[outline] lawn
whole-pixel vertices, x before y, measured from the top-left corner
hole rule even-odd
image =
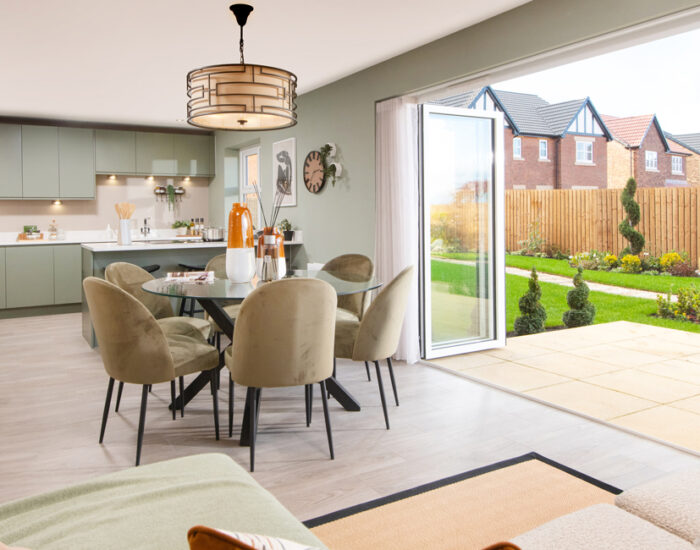
[[[678,277],[620,273],[616,272],[585,270],[584,277],[586,281],[662,293],[675,292],[680,287],[694,285],[700,288],[700,277]],[[569,266],[568,261],[515,255],[506,255],[506,265],[529,270],[534,266],[539,272],[571,277],[576,273],[576,269]],[[452,254],[440,254],[441,257],[464,260],[473,260],[473,254],[467,253],[454,253]]]
[[[592,291],[589,296],[590,301],[596,305],[597,311],[594,323],[597,324],[622,320],[700,333],[700,324],[684,321],[658,318],[652,316],[657,310],[654,300],[627,297]],[[451,263],[433,260],[432,265],[433,280],[449,283],[450,293],[467,296],[473,296],[473,283],[475,279],[475,266]],[[542,290],[542,303],[547,312],[547,327],[561,326],[563,312],[567,309],[566,294],[571,289],[552,283],[540,283]],[[520,315],[518,304],[519,299],[527,290],[527,277],[506,274],[506,300],[507,330],[512,331],[515,318]]]

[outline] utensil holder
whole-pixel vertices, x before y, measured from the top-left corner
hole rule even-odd
[[[120,219],[119,223],[118,244],[121,245],[132,245],[131,236],[131,226],[130,219]]]

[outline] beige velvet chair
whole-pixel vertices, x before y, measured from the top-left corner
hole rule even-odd
[[[103,442],[114,382],[143,385],[137,441],[136,466],[140,461],[148,393],[151,385],[170,381],[173,420],[175,416],[175,378],[203,371],[209,371],[212,389],[216,439],[219,440],[218,409],[217,393],[215,389],[215,374],[219,365],[219,352],[205,341],[200,331],[190,325],[189,333],[167,334],[146,306],[130,294],[110,282],[94,277],[87,277],[82,283],[105,369],[110,378],[104,408],[99,441]]]
[[[332,375],[336,304],[336,293],[331,285],[318,279],[297,278],[280,280],[259,286],[242,303],[235,326],[233,344],[226,352],[226,362],[231,374],[229,390],[229,426],[230,434],[233,421],[233,386],[234,382],[248,387],[247,399],[250,431],[250,470],[254,471],[255,445],[260,388],[282,387],[320,384],[330,456],[334,458],[332,438],[325,382]]]
[[[334,258],[325,264],[322,269],[343,280],[358,281],[368,281],[374,276],[374,265],[369,257],[359,254],[346,254]],[[365,292],[343,296],[338,296],[338,306],[336,320],[361,320],[364,313],[369,305],[370,292]],[[365,362],[368,381],[371,380],[369,365]]]
[[[379,362],[382,358],[387,360],[396,405],[399,405],[398,396],[391,358],[397,349],[404,318],[414,270],[413,266],[408,266],[383,288],[372,302],[364,314],[361,321],[355,320],[338,320],[336,324],[335,345],[335,357],[351,359],[355,361],[371,361],[375,364],[382,405],[387,429],[390,427]]]

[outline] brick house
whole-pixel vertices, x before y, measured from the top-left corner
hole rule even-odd
[[[678,148],[687,154],[685,158],[685,173],[688,184],[692,186],[700,186],[700,133],[690,134],[679,134],[673,135],[666,133],[666,137],[670,145],[674,150]]]
[[[556,189],[605,188],[607,181],[607,144],[612,138],[589,98],[551,104],[536,95],[497,90],[487,87],[463,93],[438,101],[441,105],[486,110],[497,110],[504,114],[505,189]]]
[[[630,177],[635,177],[638,187],[668,187],[689,185],[686,176],[686,163],[691,151],[674,142],[669,143],[655,115],[645,115],[629,117],[618,117],[602,115],[603,120],[614,139],[608,143],[608,176],[607,187],[612,188],[622,188]]]

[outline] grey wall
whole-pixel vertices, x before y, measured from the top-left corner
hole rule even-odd
[[[340,253],[357,252],[372,255],[374,247],[374,105],[376,101],[452,80],[635,25],[700,5],[698,0],[590,0],[586,2],[567,0],[535,0],[520,7],[411,51],[298,97],[298,125],[288,130],[254,133],[216,132],[216,177],[210,187],[210,217],[214,223],[224,225],[224,153],[227,148],[237,148],[257,142],[261,145],[261,181],[268,200],[272,191],[272,171],[271,146],[272,142],[296,136],[297,176],[307,153],[330,141],[336,143],[345,172],[334,188],[328,183],[321,193],[313,196],[305,189],[302,178],[297,177],[297,207],[285,208],[281,214],[303,231],[308,261],[323,262]]]

